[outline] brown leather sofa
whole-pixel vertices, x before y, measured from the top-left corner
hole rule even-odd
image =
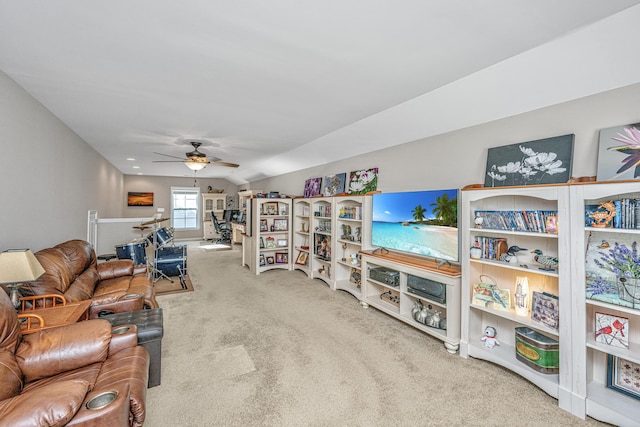
[[[96,319],[44,330],[23,336],[17,313],[5,292],[0,289],[0,426],[142,426],[145,419],[145,404],[148,375],[149,356],[147,350],[137,344],[136,327],[131,325],[122,333],[118,334],[118,327],[113,328],[107,320]]]
[[[69,303],[85,300],[93,300],[89,311],[89,318],[97,318],[100,312],[117,313],[138,310],[145,308],[158,308],[152,282],[147,278],[145,266],[135,266],[132,260],[116,260],[98,264],[95,252],[88,242],[81,240],[71,240],[34,253],[46,272],[37,280],[22,287],[21,291],[24,296],[59,294],[64,296]]]

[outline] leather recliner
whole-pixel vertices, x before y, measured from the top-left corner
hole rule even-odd
[[[145,418],[145,402],[148,377],[149,355],[145,348],[137,345],[136,329],[134,325],[113,328],[108,321],[101,319],[90,320],[44,330],[23,336],[18,316],[6,293],[0,290],[0,425],[13,426],[142,426]],[[123,328],[123,333],[118,334],[119,328]]]
[[[88,242],[81,240],[71,240],[34,253],[46,272],[36,280],[22,287],[21,291],[24,296],[59,294],[64,296],[69,303],[85,300],[93,300],[89,312],[89,318],[97,318],[101,312],[115,313],[139,310],[145,308],[158,308],[153,286],[147,275],[145,266],[135,266],[132,260],[125,259],[106,262],[98,264],[95,252]]]

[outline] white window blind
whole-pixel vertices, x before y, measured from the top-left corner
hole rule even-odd
[[[176,230],[196,230],[200,228],[199,209],[200,189],[197,187],[171,187],[171,211],[172,227]]]

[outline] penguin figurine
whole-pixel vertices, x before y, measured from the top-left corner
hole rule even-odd
[[[538,249],[530,252],[534,254],[534,261],[543,266],[538,268],[545,271],[554,271],[558,264],[558,258],[556,257],[544,255],[542,251]]]

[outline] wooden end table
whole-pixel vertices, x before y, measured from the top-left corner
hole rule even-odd
[[[88,317],[88,309],[91,304],[90,300],[68,303],[65,305],[38,309],[21,312],[18,314],[29,314],[36,315],[44,321],[44,326],[40,326],[37,321],[30,324],[26,321],[22,323],[22,335],[29,334],[42,330],[74,323],[80,320],[86,320]]]

